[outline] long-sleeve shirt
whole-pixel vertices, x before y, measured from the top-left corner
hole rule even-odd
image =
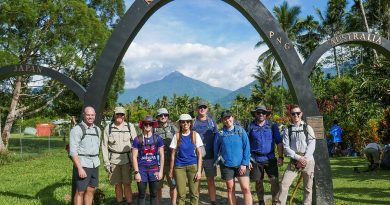
[[[104,134],[102,144],[102,148],[103,160],[105,165],[115,164],[120,165],[130,163],[131,147],[131,141],[135,138],[137,134],[133,124],[125,122],[124,121],[121,125],[117,126],[113,123],[112,125],[111,123],[106,126],[104,130]],[[111,133],[109,133],[109,129],[111,125]]]
[[[249,166],[250,156],[250,148],[248,136],[244,129],[238,126],[234,126],[232,130],[228,130],[225,126],[221,131],[216,134],[214,145],[214,149],[215,151],[214,156],[214,160],[217,160],[220,154],[222,156],[224,165],[228,167],[237,167],[241,165]]]
[[[71,157],[77,155],[79,156],[81,166],[88,168],[94,168],[100,166],[99,156],[80,156],[83,155],[98,155],[99,153],[101,132],[100,128],[93,124],[92,126],[88,127],[86,123],[81,121],[80,125],[85,127],[86,131],[86,135],[85,135],[83,140],[81,140],[83,136],[83,132],[79,124],[73,127],[70,133],[69,154]],[[98,133],[95,132],[97,128]]]
[[[313,160],[314,160],[313,154],[315,150],[315,135],[313,130],[311,126],[307,125],[307,131],[308,135],[306,138],[305,134],[304,127],[305,122],[301,121],[298,125],[292,124],[290,125],[292,130],[291,135],[291,139],[290,139],[288,130],[288,126],[285,128],[283,138],[283,142],[285,151],[287,156],[292,158],[293,159],[298,160],[301,156],[301,154],[304,154],[304,156],[308,161]]]

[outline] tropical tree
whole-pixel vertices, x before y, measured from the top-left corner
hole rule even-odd
[[[37,0],[3,0],[0,6],[0,60],[0,66],[15,64],[28,64],[43,65],[59,71],[86,86],[93,69],[109,35],[111,29],[109,25],[113,25],[117,18],[124,13],[124,1],[65,1],[55,0],[51,1]],[[44,78],[41,83],[43,92],[37,92],[29,85],[37,79],[32,77],[18,76],[2,82],[5,86],[11,99],[8,105],[8,111],[0,143],[0,150],[6,150],[12,126],[16,119],[28,115],[33,115],[38,112],[53,111],[55,107],[53,102],[69,93],[66,88],[57,82]],[[110,98],[115,98],[117,92],[123,88],[120,83],[113,86],[114,91],[110,94]],[[66,101],[79,101],[74,95],[66,95]],[[71,109],[80,109],[80,104],[75,104]],[[108,100],[111,104],[117,100]]]
[[[344,33],[346,25],[345,17],[346,15],[346,10],[345,12],[346,4],[346,0],[329,0],[327,5],[327,9],[325,13],[321,12],[321,10],[317,8],[316,10],[319,17],[321,21],[321,25],[319,28],[319,30],[323,36],[324,39],[328,40],[339,34]],[[340,67],[338,57],[337,49],[335,46],[333,49],[333,54],[334,64],[336,68],[338,78],[339,77],[340,77],[341,72],[340,71]]]

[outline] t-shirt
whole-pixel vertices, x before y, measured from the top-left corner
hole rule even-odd
[[[330,133],[333,137],[333,143],[337,143],[342,142],[342,131],[341,127],[337,125],[333,125],[331,128]]]
[[[138,165],[139,167],[146,166],[155,166],[159,165],[159,154],[158,149],[164,146],[162,138],[158,135],[150,136],[152,137],[148,137],[140,136],[144,138],[143,139],[142,148],[139,141],[139,137],[136,137],[133,142],[133,149],[137,149],[138,151],[138,155],[137,159]],[[156,137],[157,141],[157,148],[154,141],[154,137]]]
[[[195,146],[198,147],[203,146],[203,143],[198,133],[196,133],[196,145],[193,144],[191,140],[192,136],[191,132],[185,134],[181,134],[181,139],[180,144],[181,145],[177,146],[177,141],[176,137],[177,135],[174,136],[170,145],[170,148],[175,149],[176,149],[175,166],[186,166],[190,165],[197,164],[197,158]]]
[[[206,159],[213,159],[214,153],[214,146],[215,134],[218,132],[215,121],[209,117],[207,117],[207,120],[200,120],[196,118],[194,123],[193,130],[200,134],[202,140],[205,146],[206,154],[203,158]]]

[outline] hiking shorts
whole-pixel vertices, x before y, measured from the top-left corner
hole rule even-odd
[[[214,165],[214,160],[212,159],[204,159],[202,165],[203,163],[203,167],[206,177],[216,177],[217,175],[217,170],[215,166]]]
[[[153,168],[139,167],[139,172],[141,177],[141,181],[144,182],[149,182],[158,181],[157,176],[158,176],[159,168],[158,166],[155,166],[155,168]]]
[[[221,178],[226,181],[231,180],[237,177],[248,177],[249,175],[249,169],[247,166],[246,172],[242,175],[239,174],[239,171],[240,167],[227,167],[221,164],[220,167],[221,174]]]
[[[163,188],[164,180],[165,178],[167,181],[168,186],[172,189],[172,188],[176,188],[174,187],[177,186],[172,183],[172,179],[169,176],[169,169],[170,169],[169,165],[164,165],[163,176],[163,178],[159,181],[158,188],[158,189],[162,189]]]
[[[267,161],[269,162],[266,163],[260,163],[258,162],[254,164],[252,164],[253,167],[250,173],[250,178],[252,181],[263,180],[264,178],[264,173],[267,173],[268,177],[271,178],[273,177],[278,178],[278,171],[277,160],[278,159],[274,158]]]
[[[111,164],[111,168],[112,172],[113,173],[109,174],[109,178],[110,184],[114,185],[122,183],[125,184],[130,184],[131,182],[131,168],[130,163],[126,163],[128,164],[119,165]]]
[[[76,178],[76,189],[78,192],[82,192],[86,190],[88,188],[86,187],[91,187],[95,188],[98,187],[99,181],[99,167],[93,168],[89,168],[83,167],[84,171],[86,172],[87,176],[86,178],[80,178],[78,172],[76,168],[74,169],[73,170],[73,175],[75,180]]]

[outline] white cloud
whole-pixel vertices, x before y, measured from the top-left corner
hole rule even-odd
[[[253,81],[252,75],[255,71],[256,59],[260,52],[267,48],[257,49],[253,49],[253,42],[242,42],[244,43],[225,46],[214,47],[198,43],[185,43],[181,44],[169,43],[159,43],[147,44],[133,43],[129,48],[123,60],[126,71],[126,87],[131,88],[142,84],[161,79],[168,74],[176,70],[190,77],[207,83],[211,85],[233,90],[243,86]]]

